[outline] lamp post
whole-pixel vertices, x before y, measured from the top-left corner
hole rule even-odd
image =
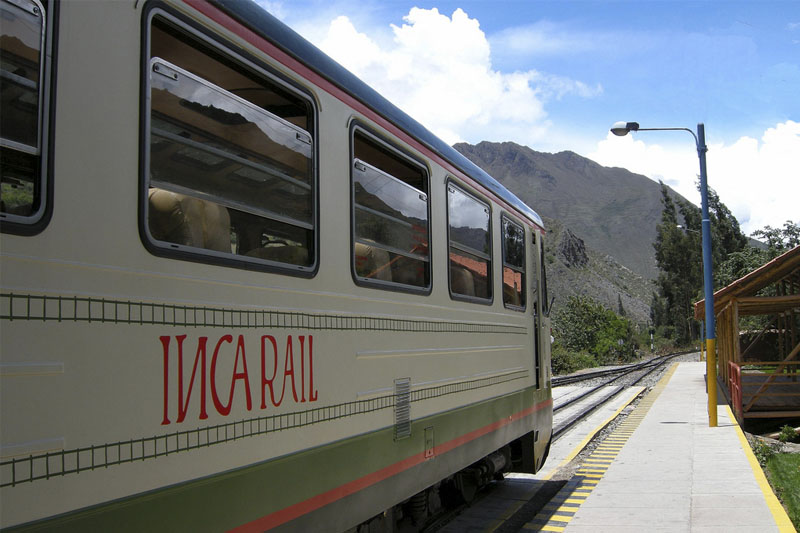
[[[688,131],[695,140],[700,166],[702,225],[702,248],[704,279],[705,311],[707,358],[707,380],[709,427],[717,427],[717,377],[715,343],[716,343],[712,269],[710,222],[708,206],[708,194],[706,164],[706,157],[707,147],[705,142],[704,123],[697,124],[697,135],[689,128],[641,128],[637,122],[617,122],[609,130],[617,136],[624,136],[633,131]]]
[[[676,224],[676,228],[681,230],[685,232],[689,232],[701,234],[701,232],[696,230],[685,227],[682,225],[678,224],[677,226]]]

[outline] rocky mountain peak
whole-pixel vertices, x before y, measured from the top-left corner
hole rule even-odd
[[[583,240],[577,236],[569,229],[565,229],[560,238],[557,248],[557,252],[559,257],[568,268],[577,268],[585,266],[589,263],[585,245]]]

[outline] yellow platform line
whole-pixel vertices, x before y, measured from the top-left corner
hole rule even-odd
[[[583,439],[565,458],[562,462],[558,464],[555,468],[542,478],[544,480],[548,480],[561,468],[570,462],[582,451],[595,436],[598,433],[620,414],[640,393],[636,393],[625,400],[619,408],[610,416],[602,422]]]
[[[724,407],[727,411],[728,415],[734,426],[743,449],[760,488],[763,494],[769,509],[772,514],[780,533],[795,533],[796,531],[785,510],[776,496],[768,482],[764,473],[753,453],[749,443],[731,410],[729,405],[725,404]]]

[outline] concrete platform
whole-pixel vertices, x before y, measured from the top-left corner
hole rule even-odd
[[[785,512],[771,490],[727,404],[718,407],[718,428],[708,428],[707,401],[704,378],[705,363],[676,363],[631,414],[584,462],[580,471],[535,518],[524,526],[524,530],[563,531],[571,533],[613,531],[728,532],[795,532]]]

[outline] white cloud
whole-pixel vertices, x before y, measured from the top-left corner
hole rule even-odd
[[[695,186],[699,171],[697,155],[689,136],[673,139],[645,133],[620,138],[610,135],[599,143],[585,141],[580,132],[561,132],[552,125],[546,109],[551,102],[566,98],[593,98],[604,91],[600,85],[593,87],[578,80],[534,70],[503,72],[494,68],[491,60],[499,54],[549,55],[596,49],[613,50],[617,44],[601,31],[586,35],[575,34],[546,22],[502,32],[489,41],[476,20],[459,8],[449,16],[434,9],[411,9],[401,25],[378,24],[367,9],[341,9],[341,0],[332,0],[328,8],[295,17],[292,26],[313,43],[448,143],[510,140],[529,146],[567,146],[582,153],[596,149],[588,156],[603,165],[623,167],[656,180],[661,179],[698,206],[701,200]],[[710,145],[708,155],[709,183],[749,233],[766,225],[781,226],[785,220],[800,221],[800,122],[787,121],[765,131],[760,140],[746,136],[731,144]],[[263,0],[279,10],[292,10],[275,0]],[[660,40],[635,39],[655,49]],[[656,144],[663,140],[674,144]]]
[[[533,144],[542,137],[550,125],[545,108],[546,101],[572,95],[589,99],[603,90],[599,87],[591,87],[579,81],[536,71],[503,73],[492,68],[490,44],[476,19],[472,19],[462,9],[456,9],[450,17],[434,9],[412,8],[401,26],[391,25],[392,37],[386,40],[379,32],[371,36],[359,30],[350,18],[340,15],[329,23],[325,33],[305,34],[321,49],[448,143],[463,141],[476,142],[483,140],[513,140],[526,144]]]
[[[746,235],[765,226],[781,227],[786,220],[800,222],[800,123],[789,120],[765,131],[760,141],[750,137],[743,137],[731,144],[709,144],[707,155],[707,167],[709,186],[716,190],[722,201],[733,212]],[[696,184],[699,168],[697,155],[690,138],[686,147],[666,147],[641,141],[645,133],[618,138],[609,132],[606,139],[598,143],[596,151],[587,156],[605,166],[617,166],[663,181],[692,202],[699,205],[700,197]]]
[[[492,46],[502,50],[503,55],[529,57],[576,55],[587,53],[596,53],[599,47],[611,54],[617,53],[621,48],[618,37],[609,32],[586,31],[576,32],[566,26],[543,20],[532,24],[516,26],[502,30],[491,37]]]

